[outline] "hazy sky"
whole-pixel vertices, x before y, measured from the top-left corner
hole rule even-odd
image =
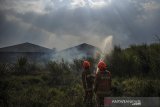
[[[131,44],[140,43],[148,43],[155,42],[154,35],[156,34],[160,35],[160,0],[0,0],[0,47],[21,43],[25,42],[29,42],[51,48],[55,47],[59,50],[83,43],[85,42],[99,47],[101,43],[107,36],[112,35],[113,37],[113,43],[125,47]]]

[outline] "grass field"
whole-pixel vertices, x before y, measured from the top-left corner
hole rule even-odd
[[[82,87],[81,77],[82,65],[82,60],[74,60],[74,63],[71,64],[63,61],[58,63],[56,62],[49,62],[44,66],[35,63],[31,63],[27,61],[27,59],[22,57],[17,60],[17,63],[13,64],[6,64],[0,63],[0,105],[3,107],[42,107],[46,106],[51,107],[83,107],[83,97],[84,91]],[[122,97],[122,96],[135,97],[160,97],[160,73],[159,69],[160,59],[160,44],[153,44],[149,46],[145,45],[141,46],[133,46],[127,49],[123,50],[116,46],[110,57],[109,55],[105,60],[108,66],[108,70],[112,73],[112,92],[111,96]],[[97,61],[91,58],[92,59],[88,59],[94,67]]]

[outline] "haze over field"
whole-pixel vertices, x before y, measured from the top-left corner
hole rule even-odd
[[[60,50],[77,45],[83,43],[87,43],[101,48],[102,41],[107,37],[111,35],[113,36],[113,44],[117,44],[126,47],[131,44],[138,43],[148,43],[155,42],[154,35],[156,34],[160,35],[160,20],[160,0],[0,0],[0,47],[26,42],[29,42],[51,48],[55,47]]]

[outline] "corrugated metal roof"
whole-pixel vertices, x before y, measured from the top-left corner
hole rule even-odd
[[[26,42],[26,43],[19,44],[11,46],[0,48],[0,52],[55,52],[51,49],[47,48],[41,46]]]

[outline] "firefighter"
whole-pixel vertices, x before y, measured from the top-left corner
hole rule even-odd
[[[97,73],[96,74],[94,87],[94,91],[96,96],[96,101],[97,107],[104,107],[104,97],[106,97],[110,96],[111,92],[111,74],[107,69],[106,71],[107,65],[102,61],[101,60],[98,64],[98,69],[99,69]]]
[[[82,79],[83,87],[85,92],[84,99],[84,103],[86,106],[87,107],[92,107],[93,105],[93,89],[94,81],[94,77],[91,71],[90,66],[90,62],[89,61],[85,61],[84,60],[83,65]]]

